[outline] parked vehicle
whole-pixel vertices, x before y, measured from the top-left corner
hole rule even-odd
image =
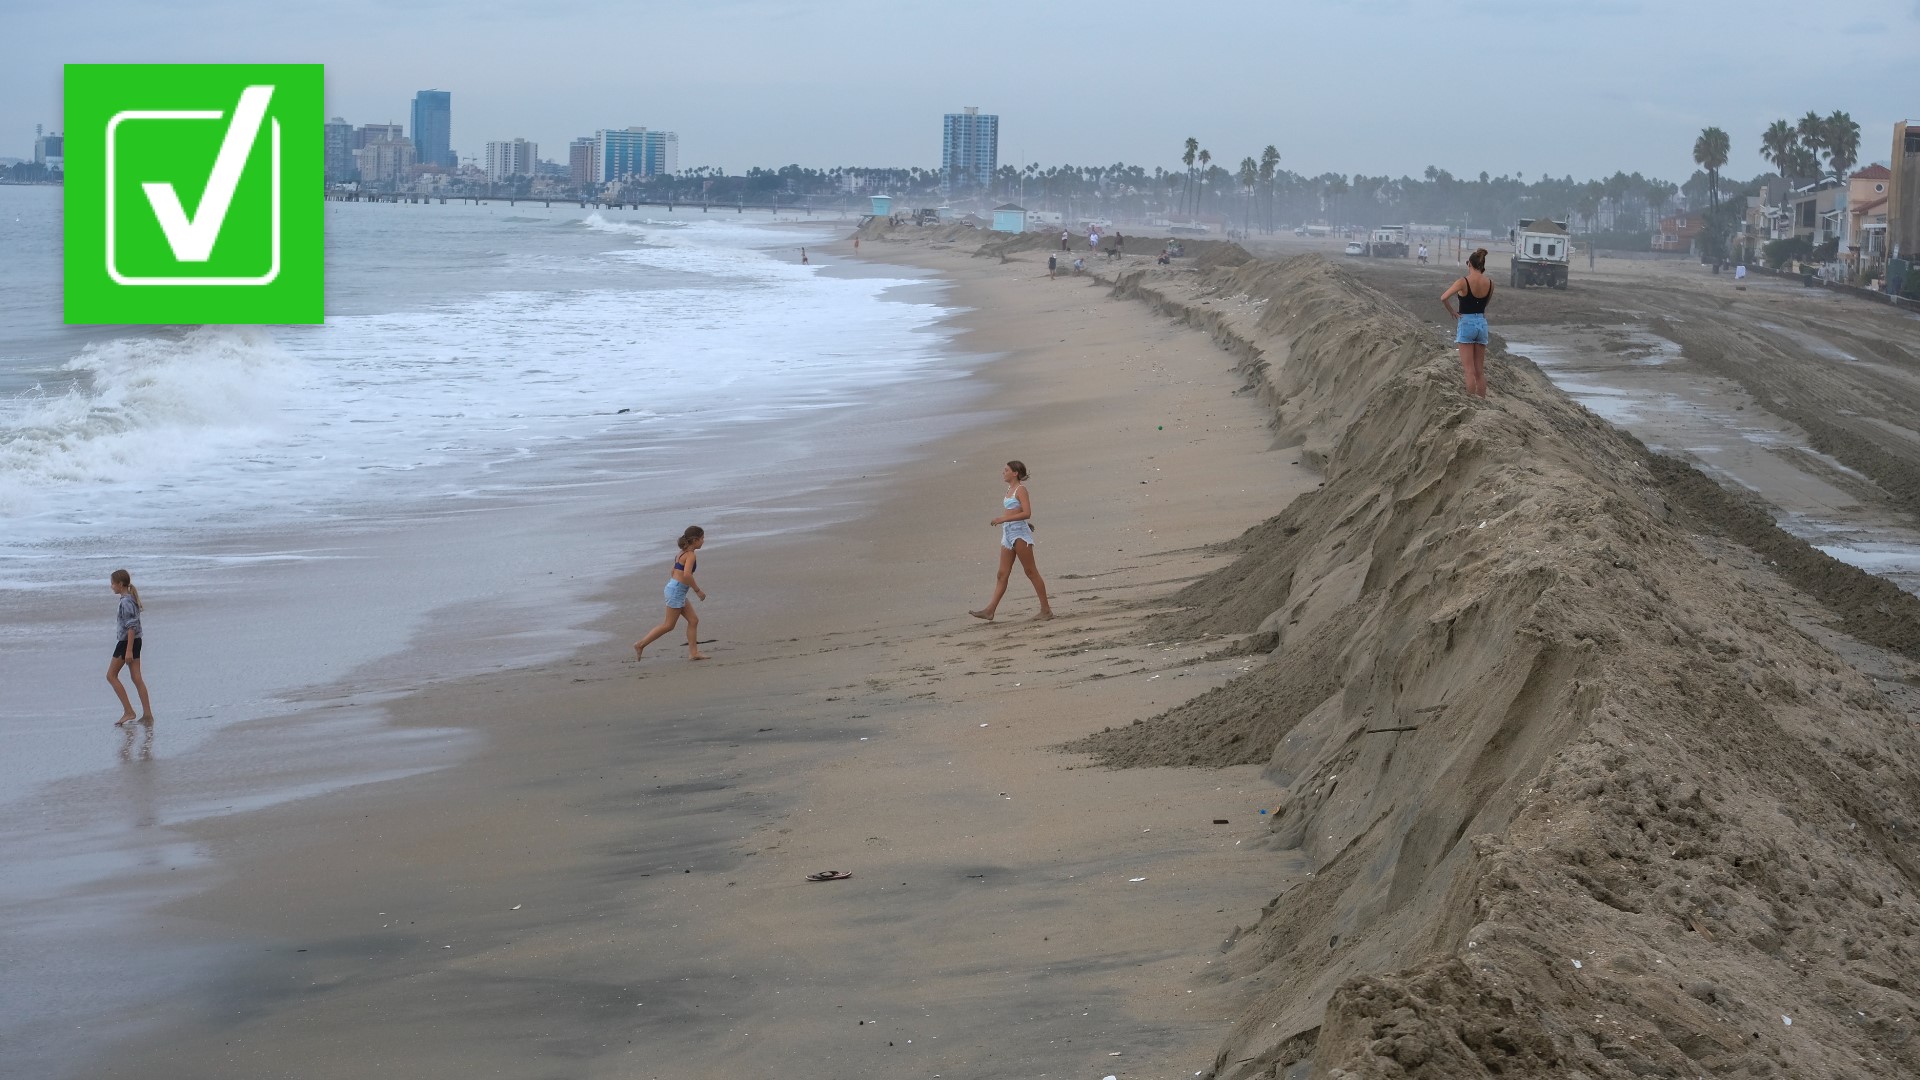
[[[1514,246],[1509,283],[1514,287],[1542,286],[1563,289],[1567,287],[1571,250],[1571,239],[1566,230],[1566,223],[1545,219],[1521,219],[1510,234]]]
[[[1363,256],[1368,254],[1368,245],[1360,241],[1348,241],[1345,246],[1345,254],[1351,256]]]
[[[1379,226],[1373,230],[1367,243],[1367,254],[1376,257],[1407,258],[1410,253],[1410,249],[1407,226],[1402,225]]]

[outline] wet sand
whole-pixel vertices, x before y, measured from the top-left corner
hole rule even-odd
[[[627,644],[657,618],[664,562],[618,584],[604,644],[561,662],[423,692],[391,706],[401,731],[472,730],[484,748],[456,767],[192,825],[186,837],[213,860],[220,883],[166,903],[134,953],[179,952],[173,982],[125,1021],[138,1030],[75,1067],[79,1075],[181,1077],[889,1075],[902,1070],[952,1077],[1081,1072],[1160,1076],[1207,1067],[1244,992],[1212,974],[1219,945],[1288,882],[1286,858],[1247,856],[1275,792],[1254,767],[1107,772],[1049,748],[1070,738],[1148,717],[1242,672],[1247,658],[1204,660],[1218,639],[1138,643],[1131,630],[1176,587],[1226,560],[1209,550],[1318,483],[1270,443],[1265,412],[1210,339],[1079,280],[1048,281],[1031,266],[918,250],[911,256],[953,280],[963,347],[986,355],[981,423],[937,441],[926,456],[844,484],[866,508],[853,522],[805,535],[738,541],[716,528],[701,564],[709,664],[689,665],[667,639],[636,665]],[[998,465],[1014,456],[1032,467],[1040,559],[1060,619],[1031,625],[1032,590],[1017,576],[994,625],[966,618],[987,597],[997,554]],[[852,879],[813,885],[806,873],[850,870]],[[755,530],[749,512],[727,523],[734,535]]]

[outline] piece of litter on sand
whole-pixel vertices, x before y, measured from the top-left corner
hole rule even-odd
[[[1137,878],[1128,879],[1132,882],[1141,882],[1147,879],[1144,877],[1135,877]]]
[[[1786,1015],[1782,1015],[1783,1024],[1786,1026],[1791,1026],[1793,1022],[1791,1017]]]
[[[1488,522],[1484,520],[1476,527],[1480,529],[1484,529],[1487,526]]]
[[[1576,960],[1572,960],[1572,965],[1577,969],[1581,969],[1583,966],[1580,960],[1574,959]]]
[[[512,906],[511,910],[520,910],[523,905],[517,904]]]
[[[1229,824],[1229,819],[1212,819],[1212,823],[1218,825]]]
[[[987,723],[983,723],[979,725],[981,728],[985,728],[989,726]]]
[[[1149,676],[1149,681],[1156,679],[1160,677],[1160,675],[1157,674]]]

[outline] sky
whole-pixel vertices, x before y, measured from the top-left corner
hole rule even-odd
[[[1886,160],[1894,121],[1920,117],[1911,64],[1920,35],[1920,0],[1665,0],[1354,0],[1219,0],[1203,5],[1141,0],[983,0],[937,5],[910,0],[633,2],[629,0],[336,0],[322,5],[262,0],[0,0],[0,156],[29,157],[35,123],[61,131],[61,64],[72,62],[318,62],[327,65],[327,113],[359,123],[407,120],[414,90],[451,90],[453,142],[462,157],[480,158],[488,139],[532,138],[543,158],[564,161],[569,140],[599,128],[638,125],[678,132],[681,166],[938,166],[941,115],[970,105],[1001,116],[1001,163],[1158,165],[1173,169],[1190,134],[1230,169],[1271,142],[1294,172],[1418,175],[1430,164],[1457,174],[1596,177],[1621,170],[1680,181],[1692,173],[1691,144],[1702,127],[1717,124],[1732,136],[1731,177],[1763,173],[1758,135],[1771,120],[1845,109],[1862,127],[1861,161]]]

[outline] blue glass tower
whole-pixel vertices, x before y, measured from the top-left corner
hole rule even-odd
[[[412,106],[412,123],[410,129],[418,163],[453,168],[457,166],[450,144],[450,91],[423,90],[416,93]]]

